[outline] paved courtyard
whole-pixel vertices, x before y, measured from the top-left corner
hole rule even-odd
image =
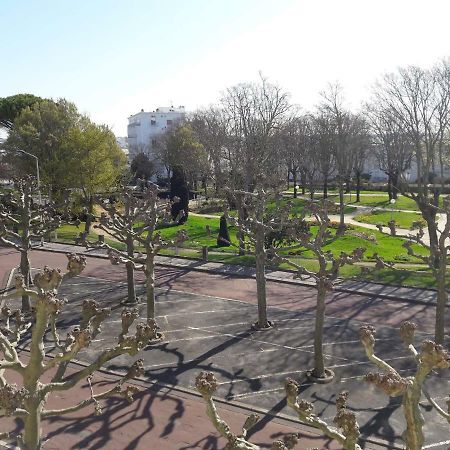
[[[400,402],[374,390],[360,379],[366,372],[375,369],[367,360],[358,338],[359,325],[365,320],[377,326],[377,352],[405,375],[413,374],[414,362],[399,343],[395,326],[402,318],[432,316],[432,309],[425,306],[391,302],[370,297],[336,294],[328,299],[329,311],[325,325],[325,343],[326,363],[336,372],[336,381],[327,385],[312,385],[303,378],[304,371],[313,365],[312,331],[314,316],[314,290],[304,287],[304,295],[298,295],[299,286],[269,286],[271,296],[269,314],[276,326],[272,330],[261,332],[251,331],[250,324],[255,320],[257,312],[256,305],[246,297],[253,286],[249,280],[242,280],[242,289],[235,291],[240,281],[234,278],[200,274],[190,279],[192,273],[159,270],[159,285],[157,303],[158,321],[165,335],[165,341],[142,352],[146,369],[145,380],[158,383],[152,388],[157,391],[164,386],[177,386],[192,390],[195,377],[200,370],[214,371],[221,384],[216,395],[234,405],[245,404],[274,414],[293,415],[284,402],[283,382],[287,376],[302,382],[301,396],[314,403],[316,412],[330,422],[335,414],[334,401],[337,394],[343,390],[350,390],[350,405],[356,412],[363,436],[370,437],[368,446],[372,447],[383,440],[388,447],[404,448],[400,438],[404,425]],[[67,328],[78,323],[80,305],[85,298],[94,298],[113,308],[113,312],[104,327],[104,331],[88,350],[79,355],[80,361],[89,362],[110,343],[120,326],[120,300],[125,297],[126,285],[112,267],[93,261],[90,272],[70,280],[62,286],[60,293],[70,299],[60,318],[60,326]],[[449,425],[424,403],[423,411],[426,422],[427,448],[447,449],[449,445]],[[444,397],[450,391],[448,373],[434,374],[427,384],[430,391],[444,405]],[[125,370],[131,360],[127,357],[120,357],[112,361],[109,368],[120,372]],[[429,321],[419,321],[419,329],[429,331]],[[213,296],[195,287],[202,285],[217,293]],[[272,420],[269,416],[253,431],[256,432]],[[291,300],[289,289],[296,289],[296,301]],[[138,306],[145,317],[145,304]],[[418,335],[418,340],[428,336],[423,333]],[[39,266],[37,257],[32,265]]]

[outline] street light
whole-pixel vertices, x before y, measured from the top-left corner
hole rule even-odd
[[[21,149],[15,149],[16,152],[19,152],[31,157],[35,159],[36,163],[37,184],[39,203],[39,205],[42,206],[42,200],[40,186],[40,180],[39,165],[39,161],[37,156],[25,151]]]
[[[37,156],[25,151],[21,149],[14,149],[16,152],[24,154],[31,157],[35,159],[36,163],[36,176],[37,182],[38,196],[39,206],[42,207],[42,199],[40,185],[39,161]],[[43,246],[44,244],[44,239],[42,235],[40,245]]]

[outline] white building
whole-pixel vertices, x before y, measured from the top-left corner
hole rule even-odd
[[[155,147],[157,138],[166,132],[169,127],[185,119],[185,106],[172,107],[160,107],[151,112],[146,112],[142,110],[138,113],[130,116],[128,119],[128,141],[129,159],[132,160],[136,154],[143,152],[148,155],[153,160],[155,156]]]
[[[128,141],[127,137],[116,137],[117,144],[118,144],[121,149],[124,153],[124,154],[128,156],[129,152],[128,147]]]

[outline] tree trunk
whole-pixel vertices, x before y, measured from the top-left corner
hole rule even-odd
[[[41,409],[42,407],[40,402],[33,399],[34,400],[28,400],[26,405],[26,409],[28,413],[24,421],[24,425],[23,442],[25,446],[25,450],[41,450]]]
[[[41,410],[45,399],[39,391],[40,382],[39,380],[43,373],[44,347],[43,340],[48,324],[48,320],[47,311],[43,308],[37,308],[36,312],[35,323],[32,329],[30,348],[30,355],[28,363],[24,370],[23,381],[23,387],[28,391],[29,396],[24,402],[24,408],[28,413],[24,420],[25,424],[23,440],[25,445],[25,450],[37,450],[41,448]]]
[[[392,177],[390,173],[388,175],[388,184],[387,182],[388,195],[389,201],[393,199],[392,184]]]
[[[444,344],[445,330],[445,317],[446,307],[448,300],[448,294],[446,288],[446,262],[441,260],[439,269],[438,273],[436,277],[437,285],[437,299],[435,321],[435,342],[439,344]]]
[[[155,305],[155,278],[154,261],[154,257],[153,253],[148,252],[146,260],[146,274],[147,284],[146,288],[147,306],[147,319],[151,318],[154,319],[156,310]]]
[[[20,266],[20,271],[24,279],[24,283],[27,289],[30,285],[31,274],[30,271],[30,265],[28,255],[28,250],[22,249],[21,253]],[[30,299],[28,295],[22,295],[22,312],[28,312],[31,310],[31,306]],[[28,239],[24,242],[24,246],[28,247]]]
[[[86,218],[85,227],[85,231],[88,235],[90,233],[91,223],[92,225],[93,207],[93,200],[94,200],[92,195],[90,195],[88,201],[87,213]]]
[[[403,398],[403,406],[406,423],[406,429],[402,436],[408,450],[421,450],[423,446],[424,440],[423,428],[424,420],[419,405],[421,399],[422,391],[420,383],[416,380],[414,380],[413,384],[409,385],[407,388]]]
[[[305,174],[301,172],[300,174],[301,178],[301,183],[302,193],[303,197],[306,193],[306,178]]]
[[[325,200],[328,196],[328,176],[326,176],[324,177],[323,188],[323,197]]]
[[[342,183],[340,183],[339,188],[339,201],[340,217],[340,221],[339,226],[337,232],[338,235],[342,235],[345,231],[345,216],[344,212],[345,208],[344,201],[344,189],[342,185]]]
[[[351,187],[350,180],[346,180],[345,185],[346,183],[346,188],[345,193],[350,193],[351,191]]]
[[[267,318],[267,309],[266,286],[265,264],[266,260],[266,253],[264,243],[264,228],[257,230],[255,238],[256,238],[255,250],[256,262],[256,273],[257,291],[258,313],[258,328],[265,328],[270,327]]]
[[[317,302],[315,322],[314,343],[314,375],[319,378],[325,377],[325,368],[323,352],[323,331],[325,312],[325,304],[326,290],[324,285],[322,281],[318,281],[317,288]]]
[[[398,197],[398,178],[399,176],[397,171],[396,173],[392,174],[391,181],[391,193],[392,199],[397,199]]]
[[[298,194],[297,185],[297,170],[293,170],[292,172],[293,176],[294,190],[294,198],[297,198]]]
[[[359,203],[360,201],[361,182],[361,175],[358,171],[358,173],[356,173],[356,202]]]
[[[127,274],[127,290],[128,288],[127,302],[132,304],[136,303],[136,294],[134,276],[134,270],[133,263],[129,260],[126,264]],[[127,246],[127,254],[130,258],[134,256],[134,249],[133,240],[132,236],[128,236],[126,244]]]
[[[237,235],[239,248],[238,253],[240,256],[245,255],[245,235],[243,231],[239,225]],[[239,199],[237,202],[238,216],[238,222],[242,223],[245,219],[245,212],[242,203],[243,202]]]

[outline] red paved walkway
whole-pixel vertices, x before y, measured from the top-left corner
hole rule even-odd
[[[90,406],[73,414],[44,420],[42,424],[46,450],[84,449],[89,450],[103,449],[112,450],[184,450],[191,449],[218,450],[224,448],[226,441],[215,432],[205,413],[204,403],[195,396],[174,391],[165,393],[141,387],[142,391],[135,396],[135,400],[131,405],[119,397],[101,401],[104,410],[100,416],[93,416],[94,407]],[[269,422],[251,437],[252,442],[261,445],[261,448],[270,448],[270,443],[286,434],[300,431],[294,424],[281,423],[276,419]],[[69,391],[59,392],[51,396],[47,404],[48,409],[68,407],[90,396],[88,385],[86,384]],[[239,432],[248,414],[237,409],[218,405],[221,416],[235,432]],[[317,435],[302,433],[301,449],[314,447],[336,449],[340,447]],[[117,378],[112,375],[96,373],[93,379],[94,392],[99,393],[111,387]],[[20,432],[20,423],[10,418],[0,417],[0,431],[9,431]],[[7,380],[19,382],[18,378],[7,372]]]
[[[384,325],[398,326],[405,320],[413,320],[420,325],[420,331],[433,333],[434,327],[434,308],[404,301],[396,301],[373,298],[356,294],[336,293],[329,297],[327,307],[327,315],[367,322],[376,325],[380,323]],[[160,267],[157,271],[157,285],[162,288],[235,299],[256,303],[256,283],[254,279],[227,276],[195,271],[187,271],[176,268],[165,268]],[[267,287],[269,305],[287,309],[314,311],[315,307],[315,290],[308,287],[269,281]],[[125,281],[125,271],[123,266],[113,266],[106,260],[98,258],[89,258],[88,265],[83,275],[119,281]],[[45,265],[61,267],[64,271],[67,259],[63,254],[53,253],[34,250],[31,254],[31,262],[33,267],[41,267]],[[0,247],[0,280],[4,280],[11,267],[18,264],[18,256],[16,252]],[[142,273],[137,272],[136,279],[141,281],[145,278]],[[446,323],[450,323],[450,309],[447,309]]]

